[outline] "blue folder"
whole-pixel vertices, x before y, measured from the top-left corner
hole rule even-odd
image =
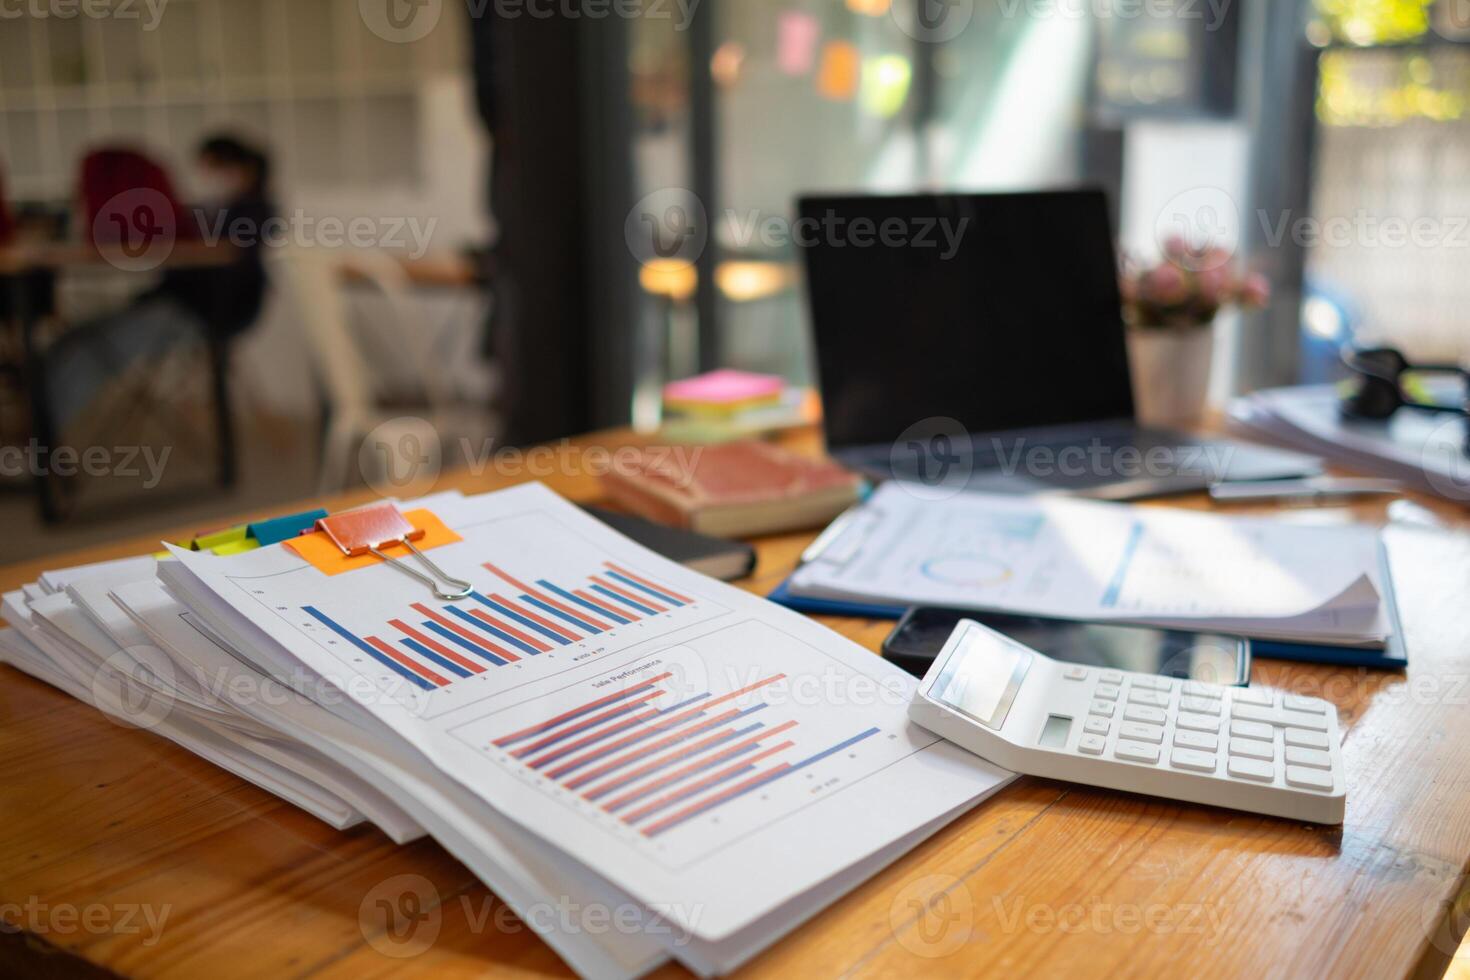
[[[1394,629],[1394,636],[1383,650],[1290,643],[1273,640],[1252,640],[1252,655],[1260,657],[1343,666],[1354,666],[1402,670],[1407,667],[1407,657],[1404,651],[1394,598],[1391,594],[1384,597]],[[791,592],[791,579],[787,579],[768,595],[769,600],[808,615],[824,615],[899,620],[908,609],[903,606],[861,603],[797,596]]]

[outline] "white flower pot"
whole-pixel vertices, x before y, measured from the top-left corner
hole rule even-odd
[[[1213,324],[1199,327],[1128,328],[1127,337],[1137,416],[1142,425],[1184,428],[1196,427],[1203,421],[1207,407],[1215,336]]]

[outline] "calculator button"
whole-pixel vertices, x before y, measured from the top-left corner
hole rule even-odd
[[[1122,672],[1114,670],[1107,670],[1100,673],[1100,678],[1103,683],[1115,685],[1121,685],[1124,680],[1124,676]]]
[[[1236,756],[1267,761],[1273,761],[1275,756],[1274,744],[1242,738],[1232,738],[1229,743],[1229,751],[1232,756]]]
[[[1329,792],[1333,789],[1333,779],[1330,773],[1323,772],[1312,769],[1288,766],[1285,773],[1287,784],[1292,787]]]
[[[1089,710],[1091,714],[1110,718],[1113,714],[1114,708],[1113,704],[1109,701],[1094,699],[1091,703]]]
[[[1231,722],[1230,731],[1232,736],[1270,742],[1274,742],[1274,730],[1270,725],[1251,721],[1236,720]]]
[[[1297,747],[1320,750],[1328,750],[1330,741],[1326,735],[1318,732],[1289,728],[1284,731],[1284,741],[1287,746]]]
[[[1181,686],[1185,695],[1197,697],[1218,698],[1222,697],[1223,691],[1219,686],[1197,681],[1188,681]]]
[[[1116,745],[1114,752],[1115,757],[1124,760],[1151,763],[1156,763],[1160,757],[1160,750],[1158,746],[1128,741],[1120,740]]]
[[[1111,726],[1110,720],[1105,718],[1094,717],[1090,717],[1086,719],[1084,727],[1086,732],[1093,734],[1105,736],[1109,733]]]
[[[1214,754],[1195,750],[1175,748],[1170,754],[1170,763],[1173,768],[1201,772],[1214,773],[1216,766],[1216,758]]]
[[[1228,774],[1234,777],[1263,782],[1273,782],[1275,775],[1275,767],[1270,763],[1251,759],[1232,756],[1229,760],[1228,767]]]
[[[1174,736],[1174,745],[1177,747],[1214,753],[1218,746],[1218,738],[1214,735],[1201,732],[1182,730],[1176,730]]]
[[[1129,693],[1128,699],[1130,703],[1162,708],[1168,707],[1170,700],[1169,694],[1165,693],[1134,688]]]
[[[1328,720],[1325,716],[1293,711],[1285,711],[1251,705],[1235,705],[1232,710],[1233,718],[1283,727],[1299,728],[1325,732],[1328,727]]]
[[[1156,744],[1162,743],[1164,735],[1164,728],[1157,725],[1142,724],[1135,722],[1124,722],[1120,727],[1119,734],[1120,738]]]
[[[1287,695],[1283,700],[1283,707],[1288,710],[1301,711],[1316,714],[1325,714],[1328,706],[1326,702],[1312,698]]]
[[[1220,720],[1212,716],[1181,711],[1176,717],[1176,724],[1178,728],[1201,732],[1214,733],[1218,732],[1220,727]]]
[[[1085,680],[1088,676],[1088,672],[1086,668],[1079,666],[1070,666],[1064,670],[1063,675],[1066,679],[1076,681]]]
[[[1261,706],[1270,706],[1274,704],[1273,693],[1269,690],[1235,689],[1232,694],[1232,700],[1237,704],[1247,704]]]
[[[1181,697],[1180,710],[1206,714],[1218,715],[1221,711],[1221,702],[1216,700],[1189,696]]]
[[[1162,691],[1173,690],[1173,681],[1167,678],[1145,675],[1133,676],[1132,683],[1133,687]]]
[[[1118,699],[1121,693],[1119,687],[1109,684],[1099,684],[1094,691],[1094,696],[1101,699],[1115,701]]]
[[[1124,712],[1124,718],[1128,721],[1157,725],[1165,724],[1167,717],[1165,712],[1157,708],[1140,705],[1128,705]]]
[[[1329,753],[1306,748],[1288,747],[1285,754],[1285,760],[1288,765],[1323,770],[1331,770],[1331,757]]]
[[[1105,744],[1105,739],[1099,735],[1093,734],[1085,734],[1079,739],[1078,751],[1090,755],[1101,755],[1104,750]]]
[[[1325,732],[1328,728],[1328,721],[1326,716],[1294,711],[1282,711],[1275,723],[1283,727],[1298,728]]]
[[[1274,709],[1251,704],[1237,704],[1233,705],[1231,713],[1233,718],[1271,724],[1278,714]]]

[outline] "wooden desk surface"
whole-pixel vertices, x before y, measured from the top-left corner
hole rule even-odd
[[[104,270],[114,267],[105,254],[90,244],[66,242],[33,242],[0,246],[0,275],[16,275],[43,270]],[[457,253],[435,253],[417,258],[390,252],[383,252],[400,264],[413,285],[452,288],[473,287],[479,283],[479,273],[473,261]],[[238,251],[229,244],[212,245],[202,242],[181,241],[173,244],[168,256],[161,264],[161,268],[207,268],[227,265],[237,257]],[[363,279],[367,275],[349,256],[344,262],[343,276],[348,282]]]
[[[36,242],[0,247],[0,274],[15,275],[43,270],[117,270],[113,261],[94,245],[77,242]],[[227,265],[235,259],[237,253],[233,246],[181,241],[173,244],[167,257],[159,265],[165,268],[211,268]]]
[[[1410,534],[1398,583],[1412,665],[1405,675],[1258,660],[1255,683],[1332,699],[1341,712],[1349,796],[1345,826],[1324,828],[1025,779],[976,809],[844,898],[747,968],[750,976],[945,975],[1440,976],[1470,921],[1465,875],[1470,844],[1470,536],[1429,530]],[[567,969],[535,935],[501,913],[482,885],[432,841],[396,848],[372,828],[340,833],[159,738],[120,727],[58,692],[5,668],[0,676],[0,916],[29,932],[0,939],[0,974],[10,958],[65,950],[118,973],[141,976],[362,975],[398,972],[460,977],[502,971],[556,975]],[[413,959],[389,959],[358,920],[375,886],[404,873],[425,876],[444,900],[438,941]],[[765,593],[789,571],[810,534],[762,540],[757,573],[743,586]],[[0,585],[11,590],[47,568],[148,550],[151,540],[0,568]],[[574,451],[543,460],[563,471],[544,481],[575,500],[595,500],[598,489]],[[833,628],[875,651],[891,623],[826,618]],[[483,492],[522,478],[489,474],[441,479],[440,486]],[[1448,523],[1470,528],[1465,511],[1420,500]],[[630,441],[620,435],[579,441],[607,446]],[[1382,508],[1364,507],[1359,517],[1382,517]]]

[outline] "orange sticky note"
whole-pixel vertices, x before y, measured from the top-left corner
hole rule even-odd
[[[822,96],[832,100],[841,101],[851,100],[859,87],[861,71],[861,56],[855,45],[844,41],[832,41],[824,47],[817,82],[818,91]]]
[[[353,557],[346,556],[325,532],[317,531],[283,542],[286,546],[324,574],[331,576],[383,563],[380,559],[370,554]],[[441,520],[429,510],[422,509],[406,513],[405,518],[423,535],[414,541],[414,545],[421,551],[459,542],[463,539],[445,526]],[[383,549],[385,554],[395,558],[411,557],[410,550],[400,544]]]

